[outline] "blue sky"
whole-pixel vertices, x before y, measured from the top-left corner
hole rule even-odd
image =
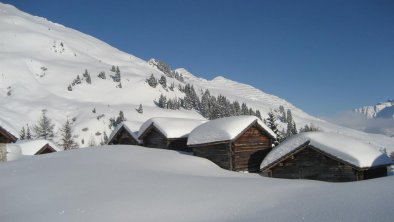
[[[234,80],[252,85],[266,92],[282,97],[305,111],[318,116],[330,116],[345,110],[386,100],[394,97],[394,1],[386,0],[365,1],[335,0],[316,0],[304,1],[300,0],[244,1],[183,0],[163,1],[142,0],[138,1],[107,1],[73,0],[61,1],[38,0],[32,1],[16,0],[2,2],[12,4],[23,11],[40,16],[96,37],[122,50],[144,59],[157,58],[166,62],[174,68],[183,67],[195,74],[208,79],[221,75]]]

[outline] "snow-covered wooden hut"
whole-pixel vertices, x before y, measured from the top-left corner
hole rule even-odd
[[[270,152],[261,164],[262,175],[270,177],[296,179],[308,179],[337,182],[355,181],[385,176],[387,175],[387,166],[393,163],[388,156],[380,152],[373,146],[338,134],[318,132],[309,132],[295,135],[289,138]]]
[[[256,117],[252,116],[238,116],[234,117],[227,117],[210,121],[203,124],[198,127],[191,132],[188,139],[188,146],[192,148],[195,156],[203,157],[208,159],[225,169],[236,171],[244,171],[255,172],[259,171],[260,163],[272,148],[273,142],[276,137],[275,133]]]
[[[7,161],[15,160],[21,158],[25,156],[39,155],[44,154],[61,151],[64,149],[62,149],[52,142],[45,140],[41,139],[43,140],[26,140],[18,141],[15,143],[9,144],[8,143],[6,147],[7,151]]]
[[[125,121],[118,125],[111,134],[108,140],[108,144],[111,145],[121,144],[130,145],[138,145],[142,142],[138,139],[138,131],[140,127],[142,124],[141,122],[129,121]]]
[[[17,137],[15,136],[7,130],[4,127],[0,126],[0,143],[13,143],[17,141]]]
[[[203,124],[207,120],[201,120],[181,118],[155,117],[148,120],[142,125],[139,131],[139,138],[142,142],[143,146],[154,148],[159,148],[191,152],[187,145],[187,139],[190,132],[199,125]]]

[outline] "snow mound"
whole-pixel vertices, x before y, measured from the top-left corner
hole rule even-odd
[[[234,116],[232,117],[226,117],[218,119],[212,120],[201,125],[194,129],[190,134],[188,140],[188,145],[204,144],[209,143],[221,141],[230,141],[234,139],[248,127],[252,124],[256,123],[266,131],[270,135],[274,138],[277,138],[274,132],[255,116]]]
[[[161,221],[165,222],[190,221],[274,221],[278,222],[287,221],[325,222],[330,221],[392,221],[394,214],[390,206],[394,204],[394,193],[392,187],[394,177],[388,177],[359,182],[341,183],[328,183],[316,181],[275,179],[261,177],[257,175],[232,172],[221,169],[209,161],[201,158],[181,154],[175,151],[118,145],[114,146],[96,147],[41,155],[26,159],[0,164],[1,181],[0,186],[0,217],[2,222],[31,222],[54,221],[58,222],[81,221],[105,222],[110,221],[124,222],[129,221]]]
[[[41,139],[42,140],[24,140],[18,141],[15,143],[8,144],[6,145],[7,153],[7,160],[10,161],[18,159],[22,157],[23,156],[29,156],[34,155],[39,151],[46,145],[48,144],[50,146],[58,152],[63,150],[63,149],[57,146],[57,145],[50,141]]]
[[[295,150],[304,144],[308,144],[322,151],[360,168],[367,168],[382,165],[388,165],[393,163],[388,156],[380,152],[373,146],[339,134],[318,132],[308,132],[306,133],[301,133],[293,136],[287,139],[281,144],[273,149],[266,157],[263,161],[260,167],[262,169],[266,167]]]
[[[155,118],[148,119],[141,127],[139,131],[139,138],[152,126],[156,127],[165,137],[169,139],[176,138],[182,138],[187,137],[192,130],[198,126],[206,122],[205,120],[201,120],[181,118],[158,117],[153,117]]]

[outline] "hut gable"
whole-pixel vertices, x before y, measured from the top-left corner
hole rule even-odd
[[[191,146],[205,144],[220,143],[226,141],[234,141],[244,133],[247,129],[253,125],[255,125],[270,138],[277,138],[274,132],[255,116],[235,116],[233,117],[226,117],[219,119],[213,120],[201,125],[192,131],[188,139],[188,145]]]
[[[8,161],[18,159],[22,157],[23,156],[28,156],[37,155],[55,152],[62,151],[62,149],[55,144],[49,141],[45,140],[29,140],[25,141],[18,141],[17,143],[11,144],[7,144],[7,159]]]
[[[327,181],[352,181],[373,178],[383,176],[387,174],[387,170],[386,166],[392,163],[388,156],[381,153],[368,144],[362,143],[337,134],[317,132],[309,132],[296,135],[288,139],[270,152],[261,164],[261,170],[265,176],[294,179],[311,179]]]
[[[255,117],[251,116],[238,116],[236,117],[227,117],[220,119],[213,120],[202,125],[193,130],[189,136],[188,145],[193,148],[194,155],[206,158],[212,161],[221,167],[225,169],[236,171],[244,171],[255,172],[259,171],[259,166],[262,160],[272,148],[272,144],[273,140],[276,136],[271,130]]]
[[[12,134],[4,128],[1,125],[0,127],[0,143],[13,143],[17,141],[17,137]]]
[[[201,124],[205,122],[204,120],[186,119],[180,118],[161,118],[152,118],[146,121],[141,127],[139,131],[139,138],[142,142],[144,146],[154,148],[159,148],[175,150],[184,151],[191,151],[187,146],[187,138],[190,132],[196,127]]]
[[[111,134],[108,140],[108,144],[121,144],[134,145],[138,145],[142,142],[138,139],[138,131],[139,127],[143,124],[141,122],[137,122],[127,121],[126,122],[122,122],[119,126],[117,126]]]

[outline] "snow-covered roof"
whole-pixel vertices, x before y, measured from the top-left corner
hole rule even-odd
[[[192,130],[202,124],[206,122],[206,120],[189,119],[183,118],[156,117],[147,120],[140,128],[138,138],[142,139],[141,138],[152,125],[156,128],[168,139],[182,138],[187,137]]]
[[[236,138],[248,127],[252,124],[257,123],[264,131],[268,133],[271,137],[276,138],[275,133],[261,121],[261,120],[254,116],[235,116],[231,117],[226,117],[218,119],[212,120],[201,125],[193,130],[190,134],[188,140],[188,145],[204,144],[222,141],[230,141]]]
[[[140,140],[138,138],[138,131],[142,124],[142,122],[134,121],[125,121],[120,124],[114,129],[109,137],[109,140],[107,141],[111,141],[113,138],[118,132],[122,127],[138,142],[140,142]]]
[[[321,151],[344,161],[354,166],[361,168],[367,168],[382,165],[388,165],[393,163],[388,156],[382,153],[369,144],[335,133],[313,132],[308,132],[306,133],[302,133],[292,136],[276,147],[267,155],[261,164],[260,168],[263,169],[268,167],[280,160],[282,158],[296,150],[303,145],[309,145]]]
[[[16,133],[9,129],[12,129],[8,127],[7,127],[4,125],[0,125],[0,132],[1,130],[3,134],[4,133],[7,138],[8,136],[11,140],[16,141],[17,139],[18,138],[14,135],[18,135]]]
[[[25,156],[34,155],[43,148],[47,144],[57,151],[62,151],[63,149],[59,147],[51,141],[45,140],[41,139],[43,140],[25,140],[17,141],[16,143],[8,144],[6,145],[7,153],[7,160],[14,160],[20,157],[21,156]]]

